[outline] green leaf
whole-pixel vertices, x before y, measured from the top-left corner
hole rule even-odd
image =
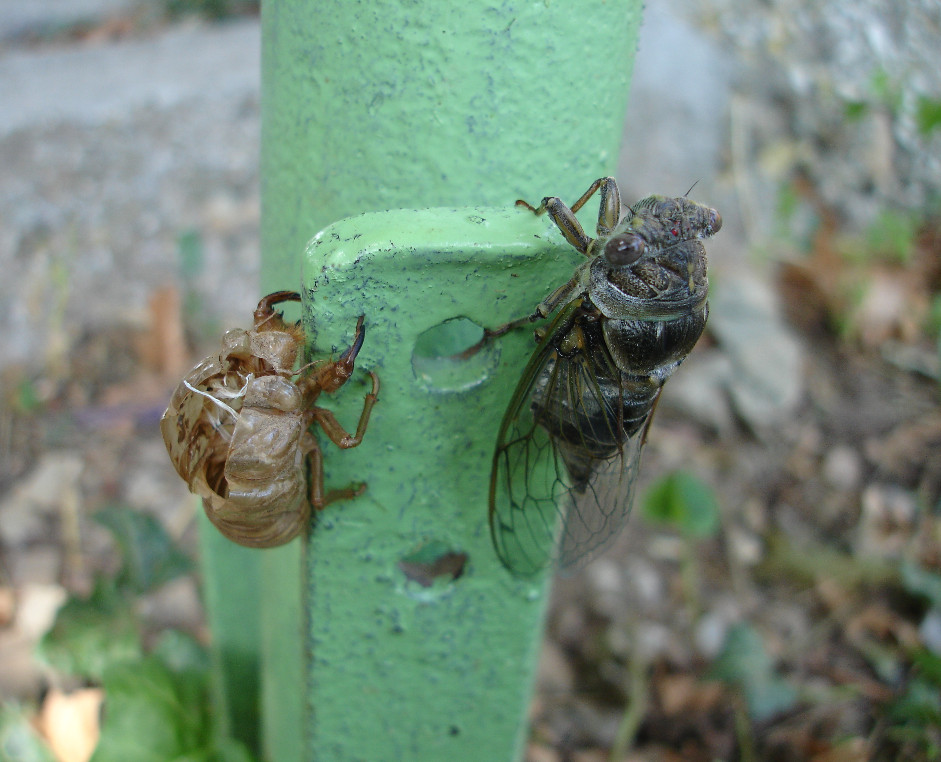
[[[916,120],[920,132],[926,136],[940,127],[941,127],[941,100],[931,98],[924,96],[920,96],[917,103],[916,110]]]
[[[900,568],[902,585],[907,592],[925,598],[930,603],[931,607],[941,609],[941,576],[937,573],[924,569],[913,563],[906,561],[901,564]]]
[[[685,534],[692,537],[708,537],[714,535],[719,525],[719,510],[717,498],[710,486],[695,476],[685,471],[677,471],[660,479],[650,487],[644,497],[642,508],[644,514],[650,521],[671,524]]]
[[[252,758],[243,745],[231,739],[215,739],[209,708],[209,660],[205,650],[182,632],[165,635],[155,653],[141,660],[112,666],[105,672],[104,687],[106,696],[101,737],[91,762],[122,762],[133,759],[138,762],[250,762]]]
[[[914,255],[918,226],[915,217],[903,211],[891,209],[882,209],[866,230],[866,243],[862,252],[867,259],[874,255],[889,261],[903,264],[910,262]]]
[[[941,725],[941,695],[938,690],[938,686],[926,680],[919,678],[915,678],[908,683],[904,691],[889,707],[889,716],[897,724],[936,727]]]
[[[758,632],[749,625],[744,623],[736,626],[729,632],[723,650],[710,671],[711,676],[730,684],[742,692],[751,717],[757,721],[765,719],[794,705],[797,697],[795,689],[775,673],[773,663],[765,651],[763,642]]]
[[[913,653],[912,658],[914,665],[918,667],[924,679],[929,680],[937,686],[941,687],[941,656],[925,649],[919,649]]]
[[[191,672],[204,674],[208,673],[211,667],[211,660],[207,649],[194,638],[188,634],[178,630],[171,629],[163,632],[151,653],[160,659],[176,674]]]
[[[860,120],[869,113],[870,108],[868,103],[861,101],[848,101],[844,107],[844,114],[847,120],[852,121],[858,121]]]
[[[93,762],[115,762],[134,759],[138,762],[166,762],[209,747],[208,698],[205,683],[192,676],[181,681],[159,658],[151,656],[139,661],[113,665],[105,672],[104,685],[106,694],[101,739],[92,758]]]
[[[8,704],[0,706],[0,762],[55,762],[55,757],[34,729],[26,715],[17,707]]]
[[[199,229],[186,229],[179,234],[177,240],[178,258],[180,269],[180,273],[184,281],[188,281],[201,275],[205,268],[205,258],[202,238]]]
[[[53,626],[40,642],[37,654],[58,671],[99,681],[109,664],[139,657],[141,648],[138,622],[127,599],[118,593],[110,581],[100,579],[89,599],[70,598],[58,612]]]
[[[173,579],[189,572],[193,566],[191,560],[178,550],[160,523],[153,517],[122,505],[112,505],[96,513],[94,519],[111,531],[123,557],[123,566],[117,585],[135,594],[147,593]]]

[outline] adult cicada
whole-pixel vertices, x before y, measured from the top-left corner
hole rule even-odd
[[[244,546],[263,548],[284,544],[308,528],[312,507],[319,510],[332,500],[355,497],[364,485],[324,492],[322,454],[310,427],[316,422],[338,448],[357,447],[363,436],[379,389],[378,378],[371,372],[372,388],[366,397],[355,434],[347,433],[329,410],[314,405],[321,392],[336,392],[350,377],[365,336],[362,316],[358,320],[352,345],[336,359],[293,368],[305,345],[300,324],[287,324],[273,306],[285,301],[301,301],[298,292],[280,291],[263,297],[255,310],[252,330],[232,329],[224,334],[221,352],[198,363],[177,388],[161,421],[162,434],[173,465],[194,493],[202,497],[207,517],[226,537]]]
[[[538,215],[547,213],[570,244],[587,257],[570,279],[538,305],[534,314],[488,332],[492,336],[554,314],[547,328],[536,331],[537,347],[525,369],[501,423],[493,460],[489,497],[489,520],[493,544],[502,563],[515,574],[532,574],[554,560],[563,568],[586,560],[607,544],[625,523],[631,507],[641,451],[662,386],[694,346],[704,328],[708,316],[706,254],[702,241],[722,227],[718,211],[684,198],[650,196],[636,202],[622,218],[619,191],[613,178],[600,178],[569,208],[556,197],[547,197],[535,208],[523,201],[516,202]],[[588,237],[574,215],[598,190],[601,198],[595,239]]]

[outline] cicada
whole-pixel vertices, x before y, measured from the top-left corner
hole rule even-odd
[[[492,337],[530,322],[553,316],[547,328],[536,331],[537,346],[522,375],[501,423],[494,453],[489,492],[489,519],[492,541],[502,563],[515,574],[530,575],[555,560],[561,568],[584,562],[602,549],[624,525],[631,507],[641,452],[661,388],[698,341],[708,317],[705,239],[721,229],[719,212],[683,197],[648,196],[631,206],[622,218],[619,192],[613,177],[597,179],[570,209],[556,197],[547,197],[535,208],[523,201],[516,202],[538,215],[547,213],[573,247],[586,256],[571,278],[540,303],[533,314],[489,332]],[[600,200],[596,239],[586,235],[574,214],[599,190]]]
[[[330,440],[340,448],[353,448],[361,442],[379,389],[378,377],[371,372],[372,388],[366,396],[355,434],[351,435],[342,428],[332,412],[315,404],[321,392],[334,393],[349,380],[365,336],[363,316],[358,319],[352,344],[338,359],[293,368],[305,345],[301,324],[287,324],[273,306],[281,302],[301,301],[297,292],[281,291],[264,296],[257,306],[251,330],[231,329],[223,336],[221,352],[199,362],[178,386],[161,421],[161,430],[172,464],[194,493],[202,497],[208,519],[229,539],[244,546],[262,548],[284,544],[308,529],[312,508],[320,509],[333,500],[357,496],[365,485],[324,492],[322,454],[311,426],[318,423]]]

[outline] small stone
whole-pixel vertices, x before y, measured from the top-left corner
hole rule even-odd
[[[14,627],[28,638],[36,642],[51,628],[59,609],[65,601],[67,596],[65,589],[59,585],[26,584],[20,589],[19,600],[14,622]]]
[[[922,621],[919,627],[919,634],[924,645],[937,656],[941,656],[941,610],[934,608],[928,612]]]
[[[826,455],[823,464],[823,473],[826,480],[832,487],[845,491],[857,488],[860,483],[862,474],[862,464],[860,456],[854,448],[843,445],[832,448]]]

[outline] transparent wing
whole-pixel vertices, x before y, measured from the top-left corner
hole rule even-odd
[[[577,305],[567,307],[556,319],[527,365],[502,422],[495,451],[490,484],[490,528],[494,547],[505,567],[520,575],[532,574],[554,561],[562,567],[577,565],[602,549],[623,527],[630,510],[649,407],[645,407],[642,419],[625,422],[625,407],[631,407],[621,382],[621,375],[600,339],[566,355],[558,353],[556,337],[563,336],[574,326]]]
[[[639,467],[643,436],[639,433],[627,439],[622,451],[603,461],[597,461],[594,473],[584,492],[570,491],[563,504],[564,517],[557,552],[557,562],[560,569],[571,569],[586,563],[605,549],[625,525],[633,505],[635,485]]]

